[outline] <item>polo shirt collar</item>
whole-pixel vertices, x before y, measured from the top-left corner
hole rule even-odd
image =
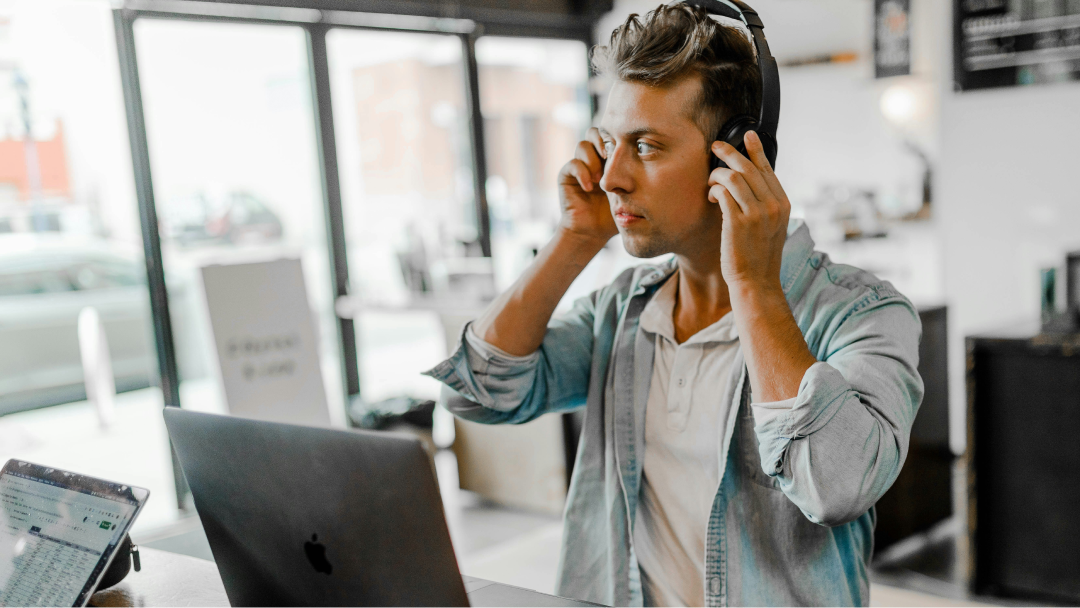
[[[679,279],[677,271],[655,292],[641,313],[640,326],[642,330],[658,335],[676,344],[673,316]],[[738,339],[738,334],[732,313],[730,311],[722,318],[690,337],[684,344],[723,342],[731,342]]]

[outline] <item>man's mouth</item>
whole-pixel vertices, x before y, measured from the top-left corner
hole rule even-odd
[[[644,220],[644,216],[635,213],[624,207],[616,207],[614,214],[614,218],[618,226],[622,227],[626,227],[639,221]]]

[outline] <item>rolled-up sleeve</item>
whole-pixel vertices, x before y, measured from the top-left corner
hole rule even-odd
[[[756,425],[762,424],[782,414],[790,411],[796,402],[796,398],[792,398],[773,402],[752,402],[751,405],[752,414],[755,421]]]
[[[598,291],[579,299],[568,312],[553,317],[549,323],[543,342],[538,350],[526,356],[511,355],[484,341],[473,331],[471,323],[465,326],[459,348],[452,356],[424,374],[442,382],[449,389],[468,400],[446,399],[448,408],[458,416],[481,423],[525,423],[547,412],[570,410],[584,405],[586,400],[593,343],[593,318]]]
[[[923,395],[923,384],[917,369],[921,324],[916,310],[905,298],[896,297],[856,304],[826,345],[824,355],[804,375],[792,409],[756,422],[755,427],[764,472],[778,479],[781,490],[815,523],[831,526],[848,522],[868,511],[894,482],[906,457],[910,430]]]

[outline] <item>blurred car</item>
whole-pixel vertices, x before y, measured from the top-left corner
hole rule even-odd
[[[79,203],[63,197],[46,197],[33,204],[28,204],[11,199],[5,200],[0,196],[0,233],[47,232],[62,232],[72,234],[91,235],[101,231],[100,221],[95,210],[85,203]]]
[[[85,399],[77,326],[79,312],[86,306],[94,306],[101,316],[109,345],[117,390],[124,391],[150,386],[157,372],[143,260],[139,252],[102,239],[75,237],[58,233],[0,234],[0,414]]]
[[[163,236],[182,245],[192,245],[204,243],[228,243],[233,244],[270,242],[280,240],[283,233],[282,221],[262,200],[245,191],[234,191],[223,195],[209,195],[201,193],[191,197],[172,199],[162,205],[160,223]]]

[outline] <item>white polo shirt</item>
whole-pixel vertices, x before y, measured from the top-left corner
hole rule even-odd
[[[742,367],[735,368],[739,350],[738,333],[731,312],[679,345],[675,339],[673,315],[679,277],[677,273],[663,284],[641,313],[640,328],[655,339],[655,357],[645,419],[645,449],[641,488],[633,533],[634,549],[640,565],[645,604],[661,606],[703,606],[705,545],[709,515],[719,486],[720,450],[731,406],[725,398],[742,375]],[[755,420],[777,415],[794,404],[794,399],[781,402],[753,405]]]

